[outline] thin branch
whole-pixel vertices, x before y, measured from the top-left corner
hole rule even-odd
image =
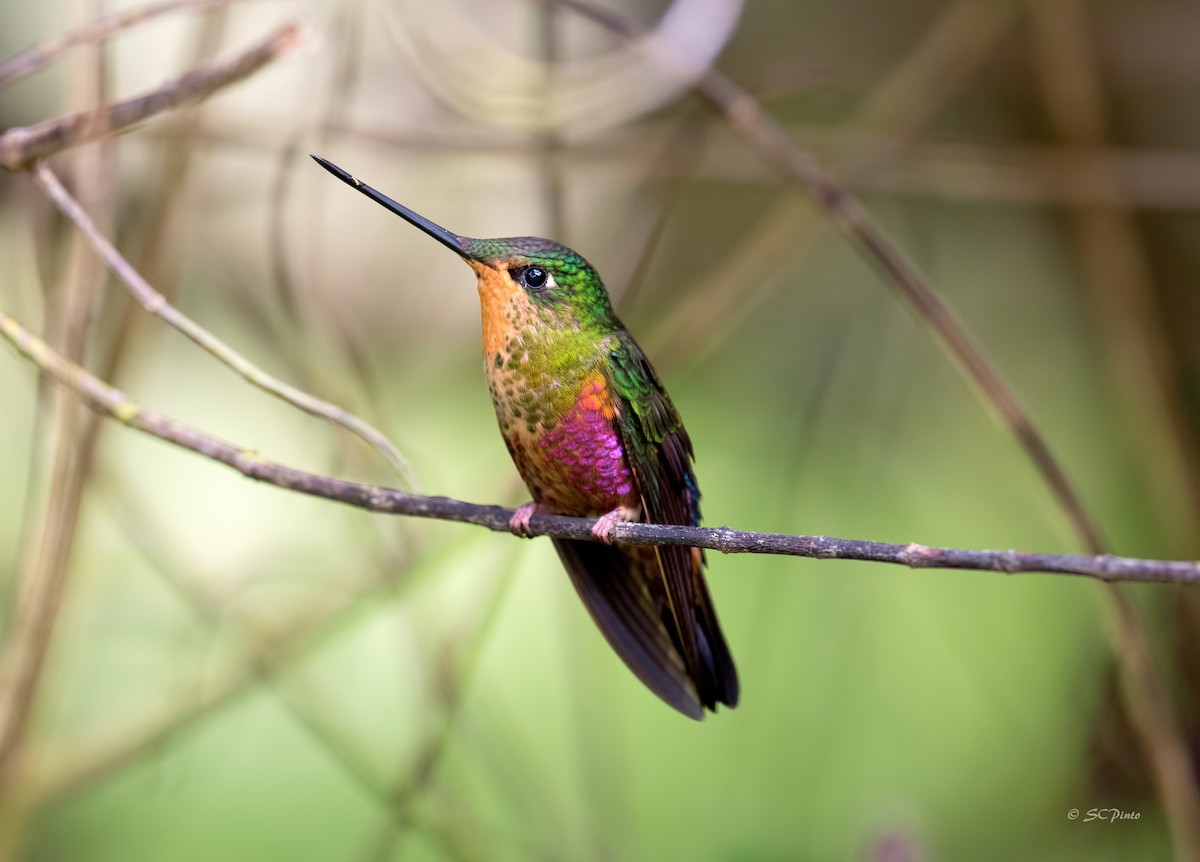
[[[56,634],[76,548],[82,503],[91,479],[94,449],[90,427],[100,424],[80,409],[78,401],[59,392],[50,400],[54,447],[50,468],[44,514],[26,553],[16,585],[16,600],[7,643],[0,653],[0,799],[14,795],[19,785],[18,773],[27,756],[27,740]],[[48,324],[58,330],[58,347],[69,360],[81,361],[92,339],[93,321],[106,276],[102,265],[88,253],[81,238],[69,243],[67,275],[61,298],[47,313]],[[111,208],[100,202],[111,200],[113,147],[105,143],[74,154],[83,196],[101,209],[103,222],[111,222]],[[109,67],[106,46],[96,45],[78,61],[71,88],[78,93],[71,100],[94,110],[108,101]],[[18,856],[28,822],[17,806],[0,811],[0,860]],[[97,1],[86,5],[98,8]]]
[[[0,88],[36,71],[70,48],[89,43],[103,41],[123,30],[175,11],[189,9],[199,11],[229,4],[232,0],[169,0],[100,18],[80,28],[32,47],[0,63]]]
[[[74,223],[109,267],[125,284],[143,307],[183,334],[252,384],[309,414],[341,426],[370,444],[396,469],[406,486],[413,487],[416,483],[412,469],[397,448],[377,429],[341,408],[276,379],[252,363],[223,341],[169,304],[164,296],[153,288],[103,235],[75,199],[69,194],[55,175],[43,162],[33,167],[36,181],[64,215]]]
[[[307,33],[297,24],[287,24],[266,39],[225,63],[193,70],[153,91],[125,101],[108,105],[99,110],[87,111],[25,127],[12,128],[0,135],[0,167],[13,171],[25,170],[38,161],[70,147],[77,146],[126,129],[155,115],[184,104],[206,98],[221,89],[248,77],[269,63],[303,44]]]
[[[507,534],[514,510],[497,506],[474,504],[447,498],[412,494],[397,489],[341,480],[303,471],[263,459],[258,454],[141,407],[128,396],[61,356],[1,310],[0,333],[23,355],[45,373],[73,391],[91,407],[124,424],[233,468],[247,477],[293,491],[379,513],[468,523]],[[615,545],[681,545],[731,553],[777,554],[822,559],[841,559],[891,563],[921,569],[940,568],[994,571],[1012,574],[1035,572],[1083,576],[1102,581],[1200,584],[1200,562],[1133,559],[1106,555],[1064,555],[944,548],[809,536],[752,532],[723,527],[715,528],[620,522],[612,531]],[[551,515],[534,515],[530,534],[594,542],[593,519]]]

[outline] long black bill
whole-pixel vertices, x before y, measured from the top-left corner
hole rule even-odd
[[[465,250],[464,238],[453,233],[423,217],[359,180],[347,172],[320,156],[311,155],[315,161],[333,175],[440,242],[463,257],[472,257]]]

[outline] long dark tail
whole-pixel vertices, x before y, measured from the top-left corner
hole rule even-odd
[[[695,569],[695,605],[683,613],[683,625],[693,624],[699,655],[693,667],[687,667],[681,637],[667,602],[659,556],[653,548],[616,547],[590,542],[554,540],[555,546],[580,596],[605,638],[635,675],[666,703],[687,716],[698,720],[704,717],[704,709],[715,710],[718,703],[736,706],[740,692],[735,666],[722,633],[697,559]]]

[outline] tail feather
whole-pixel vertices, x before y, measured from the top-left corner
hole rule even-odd
[[[589,542],[554,540],[555,546],[583,602],[606,639],[634,674],[667,704],[693,719],[703,719],[704,709],[714,710],[719,702],[735,706],[739,695],[736,672],[702,577],[697,569],[696,607],[686,614],[699,647],[699,663],[689,669],[683,656],[682,638],[667,604],[658,554],[649,549],[620,548]]]
[[[698,571],[696,581],[696,598],[697,620],[702,659],[711,683],[706,688],[711,698],[703,703],[709,710],[715,710],[717,703],[723,703],[730,708],[736,707],[740,697],[740,686],[735,665],[717,618],[715,608],[703,577]]]

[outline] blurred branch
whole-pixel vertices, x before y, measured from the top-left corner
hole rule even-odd
[[[1110,206],[1076,205],[1070,213],[1070,227],[1077,257],[1094,310],[1100,322],[1112,372],[1128,404],[1122,412],[1140,443],[1139,452],[1159,519],[1170,531],[1178,552],[1196,553],[1195,525],[1200,514],[1200,457],[1181,395],[1187,388],[1186,374],[1172,358],[1166,327],[1154,293],[1151,257],[1131,213],[1119,204]],[[1099,57],[1093,43],[1095,25],[1083,0],[1046,0],[1029,4],[1035,65],[1047,119],[1071,158],[1063,167],[1066,185],[1090,183],[1108,192],[1107,197],[1119,201],[1123,196],[1123,179],[1115,171],[1092,168],[1087,178],[1075,182],[1076,166],[1094,164],[1107,145],[1108,123]]]
[[[126,129],[155,115],[183,104],[205,98],[223,88],[246,78],[269,63],[299,46],[306,38],[306,31],[296,24],[287,24],[269,37],[226,63],[195,69],[147,94],[97,109],[43,122],[32,126],[11,128],[0,135],[0,166],[11,171],[26,170],[35,162],[70,147],[77,146]]]
[[[1190,149],[1164,147],[1108,146],[1093,151],[1085,162],[1071,148],[1057,145],[997,144],[912,138],[911,130],[844,130],[803,123],[789,123],[783,126],[788,137],[833,166],[848,187],[861,191],[952,200],[982,201],[1006,204],[1063,206],[1104,205],[1174,212],[1200,210],[1200,157]],[[330,125],[330,131],[388,151],[416,152],[435,159],[482,154],[527,159],[536,155],[536,142],[519,138],[460,131],[413,131],[356,123]],[[598,137],[565,140],[560,156],[572,166],[589,164],[626,165],[643,161],[655,142],[671,134],[661,126],[678,123],[675,119],[644,122],[634,129],[615,130]],[[702,182],[760,185],[777,184],[778,175],[717,133],[693,173]],[[200,128],[192,138],[239,152],[266,153],[270,148],[267,123],[248,116],[226,115],[220,127]],[[146,131],[147,137],[173,146],[182,139],[179,131],[157,126]],[[665,162],[647,165],[647,179],[673,179],[679,167]],[[863,157],[841,166],[847,153]]]
[[[655,205],[655,212],[648,226],[642,226],[621,246],[629,249],[626,257],[632,261],[626,274],[619,274],[609,282],[608,290],[615,309],[624,317],[627,310],[634,305],[644,286],[654,258],[665,235],[667,226],[689,182],[694,181],[697,168],[710,140],[711,114],[690,111],[668,134],[665,143],[646,173],[646,178],[663,177]]]
[[[256,366],[231,347],[169,304],[163,295],[153,289],[121,254],[99,231],[89,217],[44,163],[39,162],[34,169],[34,178],[59,209],[74,223],[90,242],[98,254],[124,283],[143,307],[183,334],[252,384],[309,414],[344,427],[380,452],[397,471],[407,485],[412,486],[416,483],[411,468],[396,447],[379,431],[343,409],[278,380]]]
[[[338,764],[352,781],[382,804],[387,804],[386,792],[371,767],[371,761],[347,735],[341,732],[327,713],[335,704],[301,689],[301,674],[293,673],[284,681],[275,672],[279,666],[269,660],[276,648],[278,635],[272,626],[262,624],[237,604],[223,595],[193,569],[194,563],[175,554],[161,541],[161,532],[149,513],[129,500],[126,493],[119,519],[125,536],[158,578],[215,632],[224,627],[230,634],[244,656],[242,667],[252,672],[265,689],[270,690],[300,728]],[[374,581],[381,585],[385,580],[378,576]],[[368,594],[375,584],[365,587]]]
[[[0,88],[36,71],[70,48],[89,43],[102,41],[123,30],[175,11],[190,9],[199,11],[229,4],[234,0],[167,0],[167,2],[146,6],[101,18],[62,36],[48,40],[0,63]]]
[[[1168,340],[1153,298],[1151,262],[1129,213],[1118,208],[1082,207],[1073,211],[1072,226],[1081,266],[1103,324],[1116,379],[1122,387],[1130,409],[1121,411],[1134,418],[1143,442],[1140,454],[1158,492],[1159,520],[1176,523],[1174,532],[1193,553],[1197,496],[1196,452],[1178,394],[1185,388],[1164,346]],[[1153,660],[1129,595],[1114,590],[1110,604],[1126,672],[1122,680],[1130,717],[1155,777],[1164,806],[1176,859],[1200,862],[1200,795],[1186,739],[1176,725],[1166,687]],[[1035,58],[1047,114],[1060,139],[1085,163],[1103,146],[1107,135],[1102,78],[1089,10],[1081,0],[1039,0],[1028,5]],[[1100,182],[1119,189],[1117,176],[1102,176]]]
[[[251,479],[374,512],[474,524],[498,532],[507,532],[514,510],[404,492],[397,489],[340,480],[303,471],[263,459],[259,455],[139,406],[123,393],[58,355],[6,313],[0,311],[0,334],[45,373],[76,393],[92,408],[138,430],[227,465]],[[1200,584],[1200,563],[1135,559],[1104,555],[1080,556],[943,548],[808,536],[749,532],[726,527],[710,528],[626,522],[614,527],[613,542],[620,545],[683,545],[730,553],[776,554],[823,559],[842,559],[892,563],[917,568],[946,568],[995,571],[1013,574],[1038,572],[1084,576],[1103,581]],[[593,542],[593,519],[551,515],[534,515],[530,534]]]
[[[807,152],[799,148],[748,92],[712,68],[695,79],[694,89],[726,117],[731,127],[741,134],[778,173],[811,196],[837,228],[883,273],[885,281],[932,331],[983,400],[1011,432],[1068,517],[1083,545],[1098,559],[1105,559],[1102,537],[1056,457],[1005,380],[984,356],[958,317],[864,207]],[[1163,682],[1152,659],[1146,632],[1129,595],[1116,587],[1103,596],[1115,625],[1110,631],[1113,649],[1122,671],[1125,704],[1154,769],[1157,788],[1169,819],[1178,857],[1200,861],[1200,843],[1193,814],[1200,805],[1195,781],[1185,755],[1186,747]],[[584,0],[558,0],[622,38],[655,55],[664,69],[683,74],[675,54],[625,18]],[[1088,573],[1103,580],[1122,580],[1092,572]]]
[[[42,808],[89,787],[145,754],[158,750],[197,723],[215,714],[256,685],[262,685],[263,674],[273,674],[353,622],[368,605],[368,600],[382,593],[383,586],[381,582],[365,590],[325,603],[325,607],[300,615],[293,624],[259,647],[252,663],[242,663],[193,691],[193,696],[171,704],[166,714],[144,727],[135,727],[111,741],[101,750],[59,758],[48,778],[39,777],[30,790],[33,806]]]
[[[83,499],[91,481],[95,437],[88,431],[99,425],[94,416],[86,415],[75,398],[64,399],[62,391],[48,393],[50,437],[54,441],[45,501],[38,523],[21,551],[22,563],[15,585],[15,601],[6,642],[0,652],[0,799],[18,797],[17,805],[0,807],[0,859],[7,860],[19,856],[28,819],[23,817],[19,774],[28,757],[27,737],[36,709],[44,671],[51,652],[75,554]],[[57,333],[57,347],[68,360],[81,361],[93,340],[93,323],[100,304],[106,273],[78,236],[66,244],[67,268],[60,278],[64,287],[56,301],[51,298],[46,309],[47,330]],[[73,154],[82,196],[99,211],[101,222],[111,226],[113,213],[111,205],[114,151],[110,140]],[[79,57],[71,76],[69,103],[93,111],[108,103],[110,68],[105,45],[99,44]],[[103,0],[83,4],[89,11],[101,9]]]
[[[464,4],[444,2],[398,2],[385,5],[383,23],[396,51],[406,62],[406,73],[417,79],[429,94],[456,112],[482,125],[532,132],[553,128],[583,134],[628,123],[674,101],[725,48],[741,17],[746,0],[671,0],[660,5],[653,27],[654,39],[668,47],[683,73],[673,78],[654,74],[655,59],[622,44],[600,52],[564,49],[553,79],[556,98],[545,100],[546,80],[544,60],[524,56]],[[533,0],[539,4],[558,0]]]
[[[478,617],[465,626],[461,637],[446,642],[434,665],[433,694],[440,711],[440,720],[430,730],[413,755],[403,757],[384,799],[386,817],[368,842],[364,860],[388,860],[400,858],[404,840],[420,820],[419,802],[431,791],[455,731],[459,726],[465,694],[496,622],[514,583],[523,555],[514,551],[509,552],[495,574],[488,594],[478,601]]]
[[[915,140],[954,96],[960,93],[1006,31],[1014,10],[1007,5],[963,0],[941,12],[901,60],[865,96],[845,126],[853,132],[817,135],[831,145],[821,151],[835,176],[876,178],[881,165],[891,165],[900,154],[908,155]],[[782,261],[803,258],[821,233],[819,216],[808,201],[786,193],[744,232],[737,246],[693,288],[657,330],[665,335],[666,356],[694,354],[683,333],[702,331],[710,334],[702,348],[711,352],[736,329],[728,323],[745,316],[761,305],[785,283],[771,277]],[[711,147],[707,162],[717,173],[753,164],[762,181],[778,187],[778,174],[753,151],[743,146],[719,146],[726,141],[718,138],[718,146]],[[813,129],[806,129],[803,141],[813,141]],[[787,127],[788,138],[794,140],[797,129]],[[727,285],[740,286],[731,292]]]
[[[562,162],[563,144],[558,126],[550,125],[534,134],[534,163],[537,172],[543,211],[548,236],[561,237],[563,242],[569,241]],[[554,0],[539,0],[536,13],[537,41],[540,47],[541,92],[540,99],[548,112],[554,113],[564,95],[561,91],[561,34],[560,8]]]
[[[902,251],[859,202],[829,175],[808,152],[798,148],[752,96],[720,72],[709,69],[694,82],[695,90],[722,112],[735,130],[745,137],[778,173],[812,196],[839,230],[884,273],[887,282],[934,332],[941,344],[1018,441],[1059,502],[1088,549],[1098,553],[1104,544],[1068,478],[1012,390],[985,358],[955,314]],[[626,40],[637,42],[660,58],[663,68],[672,70],[678,61],[665,49],[657,45],[627,19],[584,0],[557,0]]]

